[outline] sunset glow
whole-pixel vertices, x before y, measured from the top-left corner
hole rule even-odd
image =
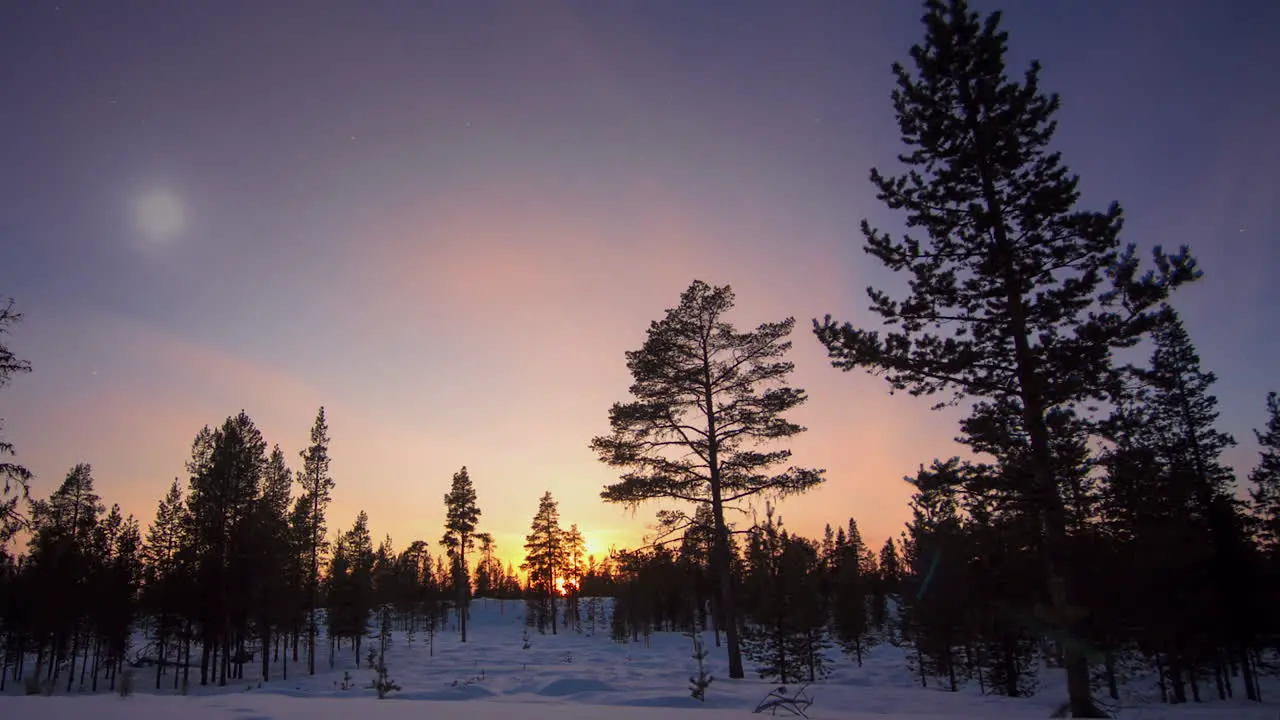
[[[503,12],[476,11],[470,3],[336,4],[304,18],[269,3],[150,3],[145,13],[112,3],[33,7],[0,47],[5,132],[1,295],[13,295],[25,317],[6,343],[35,369],[3,390],[4,437],[34,474],[33,495],[45,497],[76,462],[90,462],[99,495],[149,524],[171,479],[183,480],[195,433],[243,409],[295,468],[318,406],[328,410],[334,490],[326,524],[333,534],[367,510],[375,542],[390,534],[397,550],[420,538],[437,554],[450,476],[467,465],[499,557],[518,568],[529,523],[545,490],[555,495],[564,527],[577,522],[596,561],[649,536],[660,502],[631,509],[601,502],[600,490],[619,476],[588,449],[631,384],[625,358],[694,278],[735,289],[739,329],[795,316],[792,383],[810,396],[790,419],[808,428],[791,446],[796,466],[825,468],[827,484],[778,506],[787,528],[812,537],[855,516],[870,544],[898,534],[909,516],[906,477],[935,458],[965,453],[954,441],[960,410],[929,411],[938,399],[889,394],[883,378],[834,370],[808,325],[825,314],[871,325],[865,286],[898,284],[862,251],[859,221],[901,232],[903,220],[877,201],[867,170],[892,166],[901,148],[892,112],[890,67],[919,35],[916,4],[811,3],[791,14],[764,3],[715,13],[696,3],[539,3],[505,3]],[[1274,144],[1253,147],[1277,112],[1243,111],[1238,99],[1276,103],[1268,85],[1223,92],[1193,83],[1151,105],[1124,88],[1167,85],[1156,52],[1187,32],[1173,20],[1122,4],[1068,32],[1029,13],[1011,13],[1011,31],[1049,67],[1063,95],[1061,147],[1093,208],[1118,198],[1131,213],[1125,232],[1144,247],[1192,242],[1207,275],[1179,301],[1207,367],[1217,370],[1224,428],[1241,442],[1227,457],[1241,468],[1253,463],[1260,388],[1273,387],[1276,344],[1275,312],[1223,314],[1224,307],[1278,308]],[[1187,66],[1251,64],[1246,45],[1228,42]],[[1194,136],[1205,144],[1192,153],[1157,151]]]
[[[565,578],[561,577],[556,579],[556,593],[560,596],[566,596],[575,586],[571,583],[567,582]]]

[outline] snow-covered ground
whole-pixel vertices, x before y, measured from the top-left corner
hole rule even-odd
[[[125,699],[113,694],[0,697],[0,718],[47,720],[173,718],[184,720],[414,720],[421,718],[464,717],[470,720],[585,720],[589,718],[704,720],[746,717],[777,683],[754,679],[726,681],[726,656],[705,633],[709,670],[715,677],[704,704],[690,698],[687,685],[694,668],[690,638],[678,633],[656,633],[649,643],[622,645],[612,642],[603,628],[592,635],[569,632],[554,636],[529,631],[529,648],[524,648],[523,602],[476,600],[466,645],[452,632],[437,633],[432,654],[422,632],[411,643],[398,632],[387,657],[390,678],[403,688],[378,701],[369,684],[374,674],[344,646],[330,670],[327,652],[320,653],[316,677],[305,676],[305,666],[289,665],[290,679],[258,684],[256,666],[245,668],[246,680],[228,682],[227,688],[191,686],[188,696],[174,695],[168,678],[158,695],[154,689],[154,669],[133,670],[134,694]],[[954,693],[921,687],[906,665],[906,650],[882,644],[869,652],[862,668],[840,655],[833,676],[808,688],[814,699],[808,717],[853,720],[1047,718],[1064,697],[1058,671],[1042,673],[1040,694],[1028,700],[978,695],[976,688]],[[1119,717],[1146,720],[1277,720],[1280,704],[1233,701],[1175,707],[1134,703],[1120,709]],[[343,690],[344,673],[349,673],[351,687]]]

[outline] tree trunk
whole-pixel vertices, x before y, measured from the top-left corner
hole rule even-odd
[[[313,503],[310,521],[312,522],[311,557],[308,606],[309,612],[309,645],[308,662],[310,675],[315,675],[315,654],[318,629],[316,622],[316,610],[319,588],[318,551],[321,540],[319,535],[320,511],[320,492],[315,492],[312,498]],[[323,478],[316,476],[317,490],[323,482]]]
[[[95,640],[92,681],[92,692],[97,692],[97,684],[99,672],[99,661],[102,651],[102,643],[100,638]],[[80,681],[82,688],[84,683],[85,671],[88,665],[88,655],[89,649],[86,643],[84,656],[81,667],[81,679]]]
[[[923,651],[922,652],[919,636],[917,636],[916,647],[917,662],[921,683],[921,687],[923,688],[927,687],[927,675],[925,667],[925,659]]]
[[[723,623],[717,622],[724,628],[729,665],[729,677],[734,680],[745,677],[742,661],[736,603],[734,595],[731,559],[728,541],[728,532],[725,524],[718,470],[715,466],[716,449],[710,451],[713,465],[712,476],[713,513],[716,535],[713,556],[717,574],[719,578],[720,605],[723,615]]]
[[[1115,665],[1115,656],[1113,651],[1109,649],[1105,655],[1105,668],[1109,697],[1113,700],[1119,700],[1117,676]]]
[[[469,594],[467,584],[465,552],[467,537],[465,533],[461,533],[461,542],[459,548],[459,565],[457,579],[455,583],[457,592],[461,642],[465,643],[467,639],[467,602]]]
[[[97,692],[97,685],[99,660],[102,650],[102,643],[100,637],[95,637],[93,647],[94,660],[93,665],[92,692]],[[89,663],[88,664],[90,650],[88,642],[86,641],[83,651],[81,664],[80,683],[81,688],[83,688]]]
[[[1054,613],[1057,617],[1067,677],[1068,701],[1071,717],[1104,718],[1109,716],[1094,704],[1091,694],[1088,662],[1073,634],[1072,608],[1067,586],[1066,521],[1053,471],[1052,454],[1045,417],[1044,400],[1029,342],[1022,285],[1013,256],[1013,247],[1004,224],[1004,212],[986,159],[991,145],[978,122],[969,85],[960,82],[959,92],[964,105],[969,108],[967,124],[981,159],[978,164],[987,219],[1005,268],[1005,299],[1008,316],[1007,330],[1013,342],[1019,398],[1022,405],[1025,429],[1030,439],[1033,483],[1031,494],[1041,515],[1046,559],[1046,579]]]
[[[1158,675],[1158,685],[1160,689],[1162,703],[1170,703],[1169,691],[1165,667],[1162,656],[1156,653],[1155,659],[1155,663]]]
[[[75,663],[78,652],[79,632],[74,632],[72,638],[71,651],[69,655],[68,675],[67,679],[66,692],[70,693],[72,688],[75,676]]]
[[[1261,698],[1256,683],[1256,679],[1253,670],[1252,661],[1250,651],[1246,650],[1242,655],[1240,665],[1242,673],[1242,681],[1245,686],[1247,700],[1260,702]]]
[[[157,658],[155,680],[155,689],[159,690],[161,686],[162,677],[166,659],[166,647],[165,638],[162,625],[158,634],[157,641]]]
[[[945,651],[944,660],[948,676],[950,691],[954,693],[958,691],[957,677],[955,671],[955,667],[952,650],[949,641],[945,647]]]
[[[188,686],[189,688],[189,676],[191,660],[192,628],[189,620],[186,624],[186,633],[184,634],[185,656],[183,671],[182,688],[184,695]],[[177,683],[177,678],[175,673],[175,686]]]
[[[270,681],[270,660],[272,640],[271,635],[270,623],[264,622],[263,627],[261,643],[262,665],[262,682],[266,683]]]
[[[208,682],[208,673],[211,661],[212,650],[209,636],[207,632],[202,634],[202,644],[201,661],[200,682],[201,686],[206,686]]]
[[[218,683],[219,687],[226,687],[231,657],[231,646],[229,634],[224,632],[221,638],[221,659],[218,665],[218,672],[219,676]]]
[[[1177,704],[1187,703],[1186,691],[1181,666],[1181,660],[1175,655],[1170,661],[1169,673],[1172,690],[1173,702]]]

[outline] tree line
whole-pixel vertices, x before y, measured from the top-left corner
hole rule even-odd
[[[314,675],[325,637],[330,668],[345,645],[358,661],[372,618],[414,637],[423,632],[433,652],[435,635],[452,616],[465,643],[467,607],[473,595],[504,599],[524,598],[527,590],[511,564],[502,565],[490,534],[475,532],[479,515],[474,488],[465,467],[455,474],[444,500],[447,522],[435,556],[428,541],[416,540],[397,553],[389,536],[374,547],[367,514],[360,512],[349,530],[329,533],[326,514],[334,481],[329,472],[329,439],[325,410],[320,408],[295,473],[278,444],[270,449],[250,417],[242,411],[216,427],[203,427],[193,439],[186,483],[174,478],[144,536],[137,520],[113,504],[108,511],[96,490],[91,465],[78,463],[46,499],[33,498],[25,485],[6,499],[5,509],[12,521],[0,549],[0,687],[24,677],[32,692],[115,687],[118,673],[127,667],[154,666],[154,686],[184,689],[191,683],[226,685],[229,680],[288,678],[290,658]],[[576,562],[583,543],[575,527],[567,548]],[[14,555],[13,541],[21,528],[27,530],[26,551]],[[468,550],[478,550],[478,560],[467,560]],[[140,628],[146,642],[134,646]]]

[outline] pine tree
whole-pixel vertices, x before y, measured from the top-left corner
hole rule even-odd
[[[902,578],[902,559],[894,540],[891,536],[886,540],[879,554],[879,564],[880,576],[885,584],[887,591],[891,593],[896,593]]]
[[[912,482],[917,489],[911,500],[912,519],[904,535],[903,554],[905,575],[901,584],[900,606],[903,638],[916,649],[915,668],[924,687],[929,676],[944,678],[950,691],[956,692],[964,678],[960,649],[966,639],[970,588],[966,580],[970,551],[956,494],[962,471],[958,459],[937,461],[928,469],[922,468]]]
[[[375,658],[373,665],[375,676],[370,685],[375,691],[379,699],[384,699],[390,692],[400,690],[400,686],[389,678],[389,670],[386,663],[386,649],[391,645],[392,631],[392,624],[390,612],[384,607],[379,613],[378,632],[376,636],[378,643],[375,656],[375,648],[370,648],[370,652]]]
[[[368,526],[368,515],[361,510],[350,530],[340,533],[335,544],[326,576],[326,602],[331,663],[332,667],[337,642],[345,638],[350,642],[357,665],[359,661],[362,642],[368,629],[369,619],[374,607],[374,574],[375,554]]]
[[[48,682],[57,684],[64,661],[67,665],[69,687],[73,677],[90,608],[90,583],[94,557],[94,535],[101,515],[105,509],[95,491],[91,467],[84,462],[73,467],[57,490],[46,501],[33,501],[31,508],[33,534],[28,554],[36,612],[33,623],[38,640],[36,676],[41,675],[41,663],[47,656],[49,671]],[[43,654],[47,644],[48,655]]]
[[[895,644],[899,641],[896,633],[898,622],[898,612],[901,606],[900,595],[903,577],[903,564],[901,555],[893,537],[888,537],[878,553],[877,572],[875,580],[876,595],[872,609],[874,625],[885,630],[886,641]]]
[[[557,633],[557,616],[556,597],[558,593],[557,581],[561,579],[566,560],[564,533],[559,524],[558,504],[548,490],[540,500],[538,510],[533,519],[530,532],[526,537],[525,549],[526,555],[521,568],[527,572],[529,580],[529,590],[534,611],[532,616],[540,632],[549,619],[553,635]]]
[[[353,631],[351,620],[353,614],[354,594],[352,571],[353,561],[348,547],[349,535],[340,531],[333,543],[323,581],[326,628],[326,634],[329,641],[329,664],[331,668],[335,666],[337,641],[343,637],[350,637]]]
[[[1038,586],[1023,581],[1036,572],[1036,556],[1026,550],[1036,544],[1039,522],[1004,490],[1012,484],[1007,475],[1025,472],[1016,464],[953,464],[942,466],[944,472],[918,476],[922,492],[944,494],[957,500],[963,520],[956,536],[948,542],[947,551],[962,563],[948,563],[948,568],[964,564],[963,586],[967,591],[959,621],[964,677],[977,679],[982,692],[1017,697],[1031,696],[1037,684],[1040,643],[1033,633],[1038,627],[1037,612],[1044,613]],[[1093,639],[1089,636],[1060,639],[1060,642],[1085,642]],[[936,482],[947,483],[959,479],[961,486],[944,487]]]
[[[261,494],[255,505],[249,547],[253,568],[252,607],[262,652],[261,675],[263,682],[270,681],[270,650],[274,633],[283,631],[290,622],[296,602],[297,586],[290,581],[294,579],[295,550],[289,521],[293,476],[280,447],[275,445],[264,468]]]
[[[165,497],[159,503],[155,519],[148,530],[143,551],[144,567],[145,606],[155,620],[153,641],[157,651],[155,686],[159,690],[168,658],[168,648],[179,627],[184,581],[179,555],[183,542],[185,505],[179,481],[175,477]]]
[[[912,169],[898,178],[870,173],[882,201],[907,213],[907,226],[922,231],[898,241],[863,224],[867,251],[892,270],[911,273],[911,294],[900,301],[871,288],[872,310],[896,329],[885,335],[826,320],[814,323],[815,331],[840,369],[863,367],[884,375],[893,389],[924,395],[949,391],[978,399],[976,411],[997,407],[1016,416],[1028,442],[1030,475],[1017,489],[1043,519],[1044,576],[1062,632],[1074,632],[1067,533],[1068,517],[1053,470],[1051,434],[1045,418],[1052,409],[1101,396],[1110,383],[1112,350],[1133,345],[1158,321],[1157,306],[1172,288],[1199,275],[1185,249],[1172,257],[1155,250],[1157,272],[1140,276],[1134,249],[1120,247],[1121,212],[1115,204],[1102,214],[1077,210],[1077,182],[1050,148],[1059,101],[1039,89],[1039,65],[1034,62],[1020,83],[1006,76],[1007,35],[1000,28],[999,12],[982,19],[961,0],[928,0],[925,4],[925,41],[911,50],[915,74],[896,64],[893,102],[903,140],[912,150],[899,158]],[[1076,717],[1102,716],[1090,697],[1088,661],[1078,647],[1067,647],[1069,710]]]
[[[875,575],[870,554],[863,541],[855,521],[850,518],[847,532],[843,533],[844,542],[833,544],[834,576],[832,618],[835,637],[845,652],[853,655],[858,666],[862,667],[864,650],[867,644],[871,619],[868,615],[868,603],[874,593]]]
[[[480,551],[480,560],[477,565],[475,584],[475,597],[495,598],[501,596],[500,589],[503,578],[503,568],[496,556],[496,544],[491,534],[487,533],[476,533],[475,540],[479,543]]]
[[[297,662],[299,658],[299,647],[304,629],[309,631],[312,616],[310,612],[313,590],[310,579],[313,532],[311,521],[312,499],[305,492],[294,499],[288,522],[288,536],[289,562],[286,570],[292,590],[288,598],[289,632],[292,639],[292,661]],[[282,666],[287,677],[288,662]]]
[[[708,653],[703,644],[701,633],[696,626],[689,628],[686,634],[692,639],[693,651],[691,656],[694,660],[696,665],[696,673],[690,676],[690,691],[691,697],[701,702],[705,702],[706,692],[714,678],[706,669],[705,662]]]
[[[0,477],[3,483],[0,495],[0,548],[4,548],[17,531],[25,525],[26,521],[18,510],[19,502],[29,498],[29,481],[32,475],[23,465],[3,460],[16,455],[12,444],[3,440],[3,418],[0,418]],[[22,319],[22,315],[14,310],[14,301],[6,298],[0,308],[0,389],[8,385],[14,375],[31,371],[31,363],[16,357],[3,341],[3,336],[9,332],[11,327]]]
[[[1250,625],[1248,607],[1252,600],[1254,581],[1244,517],[1235,496],[1235,474],[1223,462],[1223,453],[1236,443],[1231,436],[1217,429],[1217,400],[1210,392],[1216,376],[1201,369],[1199,357],[1182,323],[1173,313],[1155,332],[1155,348],[1149,368],[1136,372],[1143,385],[1139,392],[1138,427],[1132,431],[1149,454],[1149,468],[1156,471],[1158,497],[1166,504],[1166,528],[1176,553],[1165,568],[1170,575],[1183,577],[1183,586],[1165,597],[1176,604],[1167,607],[1178,643],[1177,652],[1184,662],[1203,662],[1220,675],[1229,669],[1220,665],[1223,650],[1242,670],[1247,697],[1256,700],[1257,692],[1249,659],[1255,631]],[[1219,696],[1225,700],[1226,686],[1219,680]],[[1151,503],[1151,497],[1137,502]]]
[[[1183,324],[1173,315],[1155,331],[1155,348],[1149,369],[1140,371],[1139,375],[1149,390],[1146,400],[1150,411],[1145,419],[1147,431],[1160,440],[1160,453],[1170,470],[1188,473],[1182,486],[1187,493],[1180,499],[1207,518],[1215,501],[1233,493],[1234,475],[1220,460],[1223,452],[1236,444],[1231,436],[1216,429],[1217,401],[1209,391],[1216,378],[1213,373],[1201,370],[1199,358]]]
[[[101,614],[100,637],[109,659],[110,690],[116,688],[117,678],[131,646],[138,594],[142,580],[143,566],[141,530],[135,518],[131,515],[124,518],[118,529],[110,539],[109,559],[104,569],[104,592],[100,603],[105,605]],[[117,516],[119,506],[112,506]]]
[[[1280,562],[1280,397],[1275,391],[1267,395],[1268,418],[1265,432],[1254,431],[1260,448],[1259,463],[1250,474],[1252,510],[1259,523],[1258,533],[1261,547],[1271,558],[1273,562]]]
[[[307,579],[308,593],[307,603],[308,621],[308,670],[311,675],[315,674],[315,653],[318,628],[316,622],[319,587],[319,570],[326,532],[325,514],[335,483],[328,473],[330,464],[328,428],[324,408],[320,407],[311,431],[310,446],[300,454],[304,465],[297,478],[303,489],[308,507],[307,514],[309,562]]]
[[[794,319],[762,324],[751,332],[738,332],[724,317],[735,305],[731,287],[714,287],[697,280],[682,294],[679,307],[668,310],[665,319],[652,323],[642,349],[627,352],[628,367],[634,380],[631,403],[617,403],[609,411],[612,435],[593,438],[592,447],[606,465],[628,469],[619,482],[606,487],[601,496],[607,501],[634,506],[648,500],[667,499],[711,507],[716,543],[712,561],[721,594],[720,608],[727,637],[730,679],[744,677],[738,634],[737,597],[731,578],[732,563],[724,508],[756,495],[777,496],[803,492],[823,482],[822,470],[793,468],[776,472],[792,453],[775,445],[805,430],[782,416],[807,400],[804,391],[784,385],[794,366],[785,360]]]
[[[1189,601],[1200,582],[1190,583],[1193,565],[1199,564],[1206,542],[1198,524],[1189,524],[1186,494],[1166,487],[1171,477],[1161,458],[1160,441],[1150,424],[1144,389],[1138,387],[1117,398],[1115,411],[1103,429],[1110,446],[1100,458],[1107,474],[1100,513],[1111,547],[1093,557],[1097,574],[1107,578],[1105,593],[1111,601],[1093,605],[1102,611],[1098,624],[1114,646],[1133,642],[1161,674],[1161,684],[1169,700],[1185,702],[1185,649],[1173,630],[1197,622],[1201,604]]]
[[[252,420],[242,410],[237,416],[228,417],[216,431],[206,427],[197,435],[188,467],[191,477],[187,503],[196,558],[196,582],[204,590],[197,594],[199,605],[197,610],[201,635],[201,685],[207,684],[214,676],[219,685],[225,686],[229,674],[234,678],[241,672],[243,655],[238,643],[247,633],[250,598],[254,581],[250,556],[252,541],[253,511],[260,493],[262,475],[266,464],[266,444]],[[232,643],[238,644],[234,658]]]
[[[412,634],[419,618],[424,619],[432,654],[439,591],[434,581],[432,558],[427,544],[423,541],[418,540],[411,543],[407,549],[400,555],[398,562],[399,571],[402,581],[402,594],[398,603],[400,613],[408,619]]]
[[[564,565],[561,572],[563,580],[563,590],[565,597],[565,626],[581,632],[581,612],[580,603],[582,580],[585,570],[585,540],[576,524],[571,524],[569,529],[563,534]]]
[[[391,537],[388,533],[380,543],[374,554],[373,563],[373,591],[374,605],[379,608],[392,605],[396,601],[398,592],[397,581],[396,555]]]
[[[751,620],[744,632],[744,648],[746,656],[758,664],[757,671],[761,678],[775,678],[783,684],[799,680],[816,681],[831,672],[824,651],[829,645],[825,626],[829,610],[822,602],[818,588],[821,573],[817,550],[813,544],[802,538],[789,535],[781,526],[781,519],[774,520],[772,506],[766,508],[766,521],[752,529],[747,551],[747,570],[743,585],[748,589],[747,617]]]
[[[446,533],[441,542],[447,549],[453,564],[453,585],[455,592],[460,629],[461,642],[466,642],[468,607],[470,596],[470,581],[466,556],[468,550],[474,549],[475,531],[481,512],[476,504],[476,492],[465,466],[454,474],[450,491],[444,498],[446,509]]]

